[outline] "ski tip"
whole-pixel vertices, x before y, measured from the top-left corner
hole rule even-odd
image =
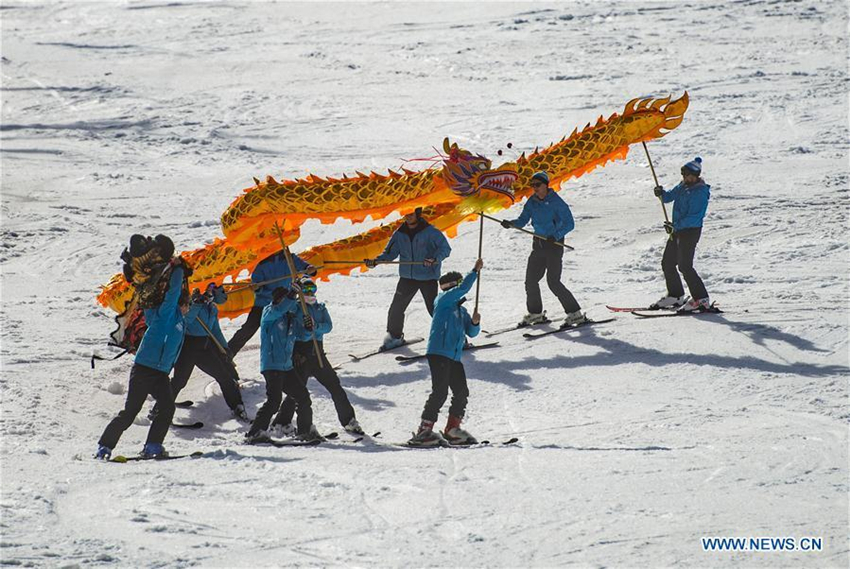
[[[126,463],[128,462],[128,458],[124,456],[120,455],[112,458],[109,462],[122,463]]]

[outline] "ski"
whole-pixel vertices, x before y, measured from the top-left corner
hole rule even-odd
[[[246,443],[246,444],[258,446],[268,445],[273,446],[278,448],[287,447],[312,446],[316,446],[322,443],[324,439],[302,440],[298,439],[278,440],[267,437],[268,438],[257,439]]]
[[[134,461],[162,461],[186,458],[200,458],[204,453],[200,451],[197,451],[190,454],[176,455],[169,455],[158,457],[150,457],[134,456],[128,457],[120,455],[114,457],[109,460],[109,462],[118,463],[124,463]]]
[[[499,342],[492,342],[490,343],[474,345],[476,344],[469,344],[463,348],[464,352],[490,348],[497,347],[499,344]],[[419,360],[427,357],[427,354],[415,354],[408,356],[404,356],[398,355],[395,359],[400,362],[407,362]]]
[[[613,312],[624,312],[647,311],[652,311],[663,310],[660,308],[651,306],[647,307],[618,307],[607,305],[606,306],[607,309]]]
[[[204,423],[199,421],[192,423],[172,423],[171,426],[176,428],[191,429],[195,430],[200,429],[204,427]]]
[[[498,335],[517,330],[542,326],[563,320],[564,316],[552,319],[547,319],[541,322],[530,324],[516,324],[512,326],[495,330],[491,332],[485,331],[485,337],[489,338]]]
[[[671,317],[676,316],[693,316],[709,314],[721,314],[724,312],[716,307],[714,303],[707,309],[692,311],[687,311],[679,310],[674,312],[656,313],[648,314],[636,311],[631,313],[634,315],[641,318]]]
[[[357,362],[370,357],[386,352],[392,351],[402,347],[424,341],[424,338],[415,338],[408,340],[404,340],[404,343],[398,346],[391,348],[387,349],[381,348],[366,353],[361,355],[351,354],[347,354],[351,357],[351,361]]]
[[[395,443],[391,446],[409,449],[446,449],[450,448],[455,449],[464,449],[488,447],[503,446],[508,446],[518,443],[519,439],[515,437],[501,442],[492,443],[488,440],[484,440],[469,444],[448,444],[450,443],[430,446],[422,446],[412,445],[408,442],[400,443]]]
[[[194,402],[190,400],[185,400],[187,401],[181,401],[175,402],[175,407],[182,408],[188,408],[193,406]]]
[[[523,334],[524,337],[530,339],[535,339],[550,335],[579,329],[587,326],[608,323],[614,321],[616,318],[607,318],[609,319],[597,320],[589,320],[577,325],[563,325],[559,328],[555,330],[552,330],[539,333],[527,333]]]

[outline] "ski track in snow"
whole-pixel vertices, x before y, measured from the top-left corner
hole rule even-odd
[[[2,7],[2,201],[0,205],[2,449],[0,562],[14,566],[643,566],[777,566],[848,567],[848,147],[846,2],[523,4],[428,6],[387,3],[344,5],[170,2],[76,3],[7,1]],[[500,336],[500,348],[465,355],[471,394],[466,426],[494,443],[517,435],[521,443],[506,447],[415,451],[390,446],[414,429],[430,386],[427,362],[399,366],[389,354],[351,364],[345,354],[370,349],[379,339],[396,279],[390,267],[320,285],[337,325],[326,343],[365,430],[383,432],[376,444],[337,442],[314,448],[270,449],[239,444],[244,427],[231,418],[216,385],[197,369],[180,397],[197,403],[176,413],[178,421],[204,421],[202,431],[172,430],[165,444],[174,452],[205,451],[204,457],[159,463],[102,464],[89,460],[100,432],[124,402],[106,387],[127,384],[130,358],[88,366],[92,350],[102,352],[113,317],[93,302],[99,286],[120,269],[119,254],[132,232],[170,234],[180,249],[192,249],[218,236],[218,215],[255,176],[297,177],[399,167],[402,159],[425,156],[446,136],[495,160],[547,144],[638,96],[679,94],[688,89],[692,104],[680,128],[649,146],[661,183],[671,188],[683,162],[701,154],[712,195],[696,265],[725,315],[643,321],[622,313],[612,324],[528,342],[518,333]],[[641,305],[663,292],[661,216],[643,151],[635,149],[627,159],[564,184],[562,192],[578,221],[564,265],[564,280],[591,316],[606,315],[605,304]],[[526,236],[487,224],[481,310],[486,328],[504,326],[522,315]],[[823,536],[824,552],[703,553],[701,536]],[[252,414],[264,399],[256,336],[237,357]],[[477,254],[477,226],[462,225],[446,268],[468,270]],[[296,250],[363,231],[364,226],[306,224]],[[340,431],[329,395],[311,382],[319,429]],[[147,434],[146,408],[115,451],[134,455]],[[428,315],[418,298],[407,313],[407,335],[426,335]],[[555,300],[544,287],[544,304],[555,315]],[[223,323],[228,338],[242,320]],[[424,342],[398,352],[421,353]]]

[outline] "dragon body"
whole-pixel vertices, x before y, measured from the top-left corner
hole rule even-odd
[[[689,102],[686,92],[680,99],[634,99],[627,103],[623,112],[598,121],[550,146],[494,168],[489,159],[460,148],[446,139],[443,145],[442,165],[415,172],[403,169],[401,173],[391,171],[386,175],[372,173],[334,179],[310,175],[305,179],[278,181],[271,177],[245,190],[221,216],[224,237],[200,249],[181,254],[195,270],[189,282],[192,287],[235,280],[242,271],[252,271],[261,260],[280,249],[280,242],[274,226],[275,221],[282,222],[283,237],[288,246],[300,238],[300,227],[306,220],[317,219],[326,224],[343,218],[356,223],[368,218],[381,219],[395,212],[408,213],[419,207],[423,207],[423,217],[450,237],[454,237],[461,222],[474,219],[478,212],[494,213],[510,207],[515,201],[531,195],[530,180],[535,171],[549,172],[552,187],[558,190],[563,181],[583,175],[614,160],[626,158],[630,145],[662,137],[681,123]],[[398,220],[354,236],[304,250],[298,254],[306,261],[320,267],[319,278],[326,278],[334,274],[348,274],[355,268],[366,270],[363,260],[379,255],[402,221]],[[120,313],[132,296],[132,288],[119,273],[104,287],[97,300]],[[254,303],[251,288],[243,288],[231,294],[218,313],[223,317],[235,317],[249,310]],[[346,263],[328,265],[326,261],[351,261]]]

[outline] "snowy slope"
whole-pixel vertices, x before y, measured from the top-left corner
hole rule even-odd
[[[540,4],[321,4],[165,1],[67,3],[3,0],[2,19],[2,337],[2,534],[0,556],[4,564],[31,566],[694,566],[847,566],[848,562],[848,211],[847,4],[843,2],[660,2]],[[713,297],[728,311],[722,317],[644,321],[622,314],[612,324],[528,343],[515,334],[466,359],[471,394],[467,426],[482,438],[521,437],[517,447],[422,452],[343,443],[308,449],[266,449],[240,446],[241,429],[205,375],[197,371],[182,395],[199,403],[176,417],[208,423],[202,431],[172,431],[165,443],[174,452],[206,450],[199,460],[119,465],[89,461],[102,429],[124,402],[105,388],[126,382],[130,359],[88,367],[91,350],[102,351],[113,317],[93,302],[99,286],[120,269],[119,254],[131,233],[168,233],[183,250],[219,236],[218,215],[253,176],[337,175],[367,168],[397,168],[404,158],[428,156],[444,136],[494,158],[497,150],[527,151],[618,110],[632,97],[682,93],[692,96],[684,124],[649,147],[663,185],[673,186],[681,163],[701,154],[713,195],[696,263]],[[642,304],[663,293],[661,215],[641,148],[625,160],[566,184],[561,192],[577,217],[563,278],[591,316],[606,317],[605,303]],[[343,366],[340,374],[363,424],[389,441],[404,440],[415,426],[430,385],[427,365],[382,357]],[[335,364],[379,341],[396,276],[387,267],[320,285],[337,325],[326,343]],[[487,225],[482,310],[484,328],[504,326],[523,315],[526,236]],[[700,536],[816,536],[825,539],[821,552],[703,552]],[[237,357],[252,411],[264,400],[256,337]],[[462,226],[446,269],[468,270],[477,254],[477,226]],[[344,222],[331,226],[308,223],[295,250],[361,231]],[[325,431],[339,429],[328,395],[313,383],[317,424]],[[142,447],[147,421],[142,418],[124,436],[116,452],[132,454]],[[408,313],[407,335],[425,335],[428,316],[418,298]],[[228,338],[242,321],[224,323]],[[559,313],[544,286],[546,308]]]

